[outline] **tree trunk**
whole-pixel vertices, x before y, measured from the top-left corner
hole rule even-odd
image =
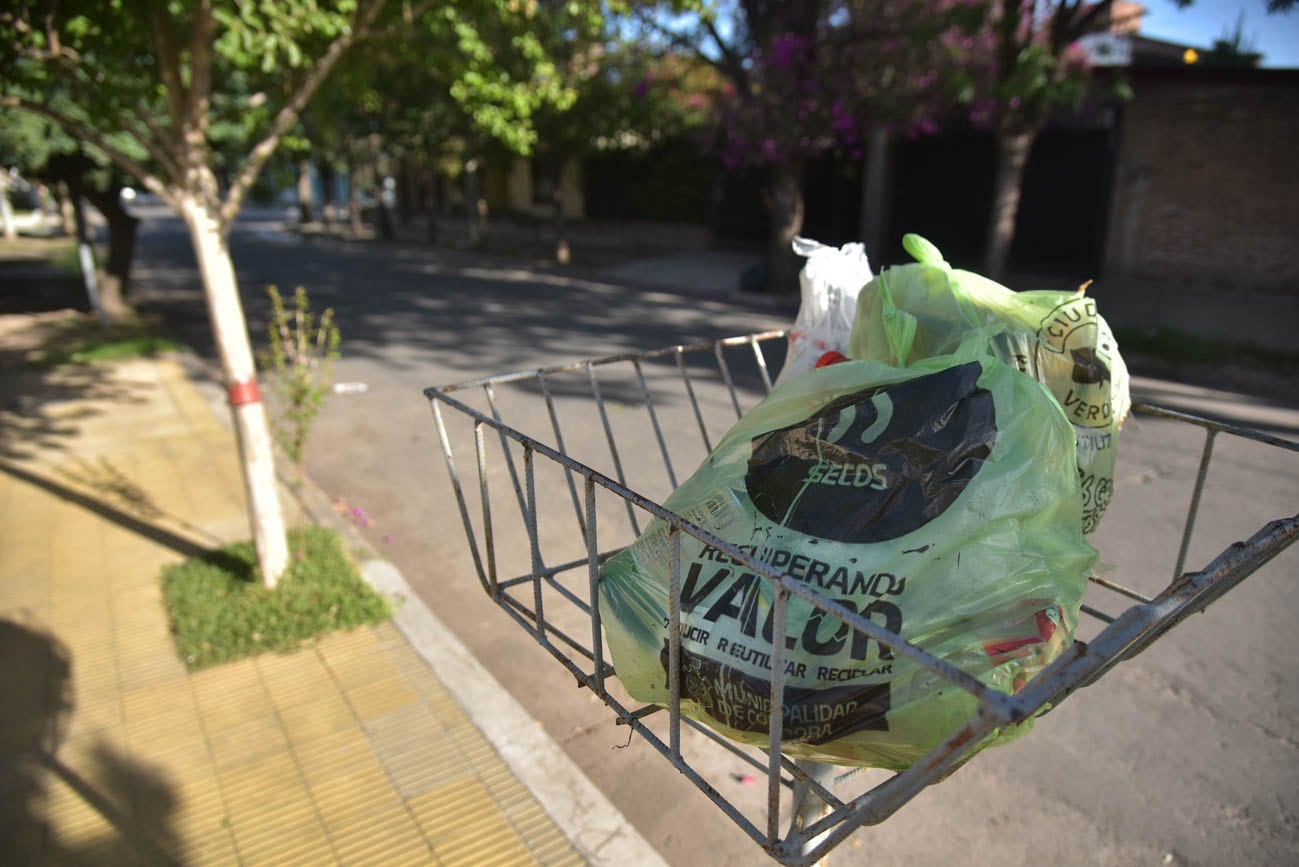
[[[348,208],[351,231],[354,237],[359,237],[364,230],[359,195],[360,189],[356,174],[356,168],[351,164],[348,168]]]
[[[555,254],[556,262],[560,265],[568,265],[571,259],[569,246],[566,233],[566,226],[564,208],[564,191],[563,178],[564,158],[557,158],[552,195],[554,229],[555,235]]]
[[[396,179],[396,206],[398,223],[404,228],[409,225],[414,211],[414,202],[418,200],[416,194],[414,173],[411,169],[408,157],[404,154],[398,157]]]
[[[300,212],[300,220],[302,224],[309,224],[315,221],[313,188],[311,176],[311,163],[309,159],[304,159],[299,162],[297,181],[297,193]]]
[[[123,319],[131,314],[128,302],[130,290],[130,274],[133,258],[138,219],[126,211],[121,204],[121,184],[115,180],[111,180],[105,189],[89,188],[85,190],[86,197],[104,217],[108,224],[109,246],[107,262],[100,272],[100,293],[105,309],[114,320]]]
[[[285,525],[276,483],[274,454],[265,409],[258,392],[254,361],[232,261],[217,213],[188,194],[180,198],[179,208],[188,228],[197,259],[228,391],[241,458],[255,546],[264,584],[272,589],[287,567],[289,558]]]
[[[1024,173],[1036,135],[1036,128],[1025,131],[1000,131],[997,138],[997,163],[992,210],[985,249],[985,275],[999,281],[1004,275],[1014,235],[1016,220],[1021,196]]]
[[[98,271],[94,256],[92,240],[85,217],[84,208],[79,184],[70,184],[79,262],[88,299],[92,310],[104,326],[110,325],[112,320],[100,297],[98,282]]]
[[[119,319],[130,316],[130,274],[133,258],[138,219],[124,212],[117,215],[104,214],[109,224],[109,248],[107,261],[101,272],[101,293],[105,309],[112,318]]]
[[[11,183],[8,173],[0,169],[0,225],[3,229],[3,235],[6,240],[12,241],[17,239],[17,231],[9,195]]]
[[[868,151],[863,173],[862,208],[862,238],[869,259],[876,263],[877,270],[885,254],[885,234],[888,221],[888,169],[891,143],[889,132],[882,124],[871,129],[868,142]]]
[[[376,208],[376,227],[379,237],[384,240],[392,240],[395,236],[391,212],[387,204],[386,197],[387,192],[382,172],[377,157],[372,164],[373,185]]]
[[[439,230],[439,224],[441,213],[441,175],[434,169],[430,175],[427,187],[427,198],[425,203],[427,212],[427,240],[430,245],[434,245],[438,242]]]
[[[803,177],[803,162],[800,157],[789,162],[772,166],[769,185],[764,198],[767,206],[770,230],[768,253],[768,274],[767,289],[770,294],[783,295],[794,293],[798,288],[799,261],[792,249],[792,241],[802,230],[804,214]]]
[[[327,161],[320,168],[323,195],[322,206],[322,216],[326,229],[332,229],[336,219],[336,210],[333,198],[334,194],[335,172],[333,164]]]
[[[478,193],[477,160],[469,160],[465,164],[463,173],[465,216],[467,226],[468,240],[470,246],[477,246],[481,241],[481,226],[478,211]]]
[[[71,194],[68,190],[66,183],[57,183],[56,188],[56,195],[63,234],[68,237],[75,237],[76,229],[75,215]]]

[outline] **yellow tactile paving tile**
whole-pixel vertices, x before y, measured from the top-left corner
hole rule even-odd
[[[216,734],[208,732],[208,743],[215,768],[220,771],[246,766],[287,751],[288,743],[282,728],[273,717],[256,719],[227,728]]]
[[[209,757],[203,723],[198,715],[198,709],[183,681],[152,687],[145,687],[123,693],[121,701],[127,740],[133,751],[141,754],[200,753],[205,761]]]
[[[296,745],[307,743],[325,736],[353,728],[356,724],[356,719],[350,707],[337,694],[323,693],[318,698],[286,706],[277,706],[277,711],[290,743]]]
[[[526,849],[514,833],[509,823],[487,791],[477,779],[466,778],[408,800],[410,810],[433,845],[435,855],[443,862],[460,859],[467,850],[473,849],[485,858],[501,852],[518,852],[526,857]]]
[[[426,751],[410,751],[387,759],[384,764],[398,788],[408,798],[432,791],[472,775],[476,772],[451,742],[443,740],[431,742]]]
[[[309,790],[312,801],[323,822],[330,828],[345,828],[378,814],[396,810],[405,811],[402,800],[381,768],[374,767],[312,784]]]
[[[387,673],[372,682],[355,687],[345,692],[345,698],[359,719],[367,721],[406,707],[414,706],[419,699],[415,693],[406,687],[405,683],[390,667]]]
[[[349,867],[401,865],[436,864],[430,845],[408,813],[403,810],[385,813],[340,829],[330,826],[329,832],[340,863]]]
[[[244,659],[191,674],[189,679],[208,731],[213,732],[259,717],[271,715],[273,709],[263,684],[255,659]]]
[[[310,785],[315,785],[324,781],[345,776],[351,773],[372,768],[382,774],[382,767],[370,749],[369,743],[363,733],[355,728],[328,735],[312,741],[294,745],[293,754],[301,773]]]
[[[290,802],[268,805],[258,812],[231,819],[230,826],[241,861],[247,865],[281,865],[293,863],[335,863],[331,844],[309,801],[294,800]]]

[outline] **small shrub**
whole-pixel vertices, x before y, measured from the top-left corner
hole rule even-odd
[[[263,356],[263,366],[271,371],[270,386],[277,399],[277,411],[272,421],[272,429],[277,441],[293,465],[293,492],[301,504],[305,478],[304,465],[306,444],[311,428],[329,392],[333,361],[339,357],[340,334],[334,322],[332,309],[326,309],[317,322],[304,287],[295,289],[293,311],[288,311],[276,286],[267,289],[272,305],[272,316],[268,328],[271,349]]]

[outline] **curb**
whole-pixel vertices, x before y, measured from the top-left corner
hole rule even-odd
[[[396,566],[382,556],[351,523],[340,519],[327,495],[308,477],[305,481],[301,504],[308,521],[336,530],[359,561],[361,575],[374,589],[397,602],[393,623],[444,684],[465,713],[587,862],[595,867],[667,867],[666,862],[550,736],[434,614],[409,585]],[[191,352],[176,353],[185,379],[205,398],[224,427],[230,425],[219,388],[214,385],[205,363]],[[281,466],[276,469],[282,492],[292,490]]]
[[[360,564],[365,579],[379,591],[397,599],[402,604],[393,619],[412,646],[432,668],[471,719],[583,857],[592,865],[651,867],[667,867],[662,858],[543,729],[415,595],[399,571],[389,561],[373,559]]]

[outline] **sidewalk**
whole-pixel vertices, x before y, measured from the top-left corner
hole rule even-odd
[[[0,833],[9,863],[278,864],[581,864],[592,859],[593,843],[568,829],[576,845],[551,817],[584,812],[589,804],[541,803],[502,756],[520,744],[497,746],[416,647],[437,645],[445,636],[407,635],[412,623],[437,624],[417,600],[408,599],[394,622],[328,637],[292,655],[268,655],[190,674],[175,655],[160,597],[159,570],[184,556],[249,535],[234,440],[173,358],[58,371],[0,370],[0,659]],[[535,746],[523,759],[545,768],[564,761]],[[643,843],[630,828],[618,845]]]

